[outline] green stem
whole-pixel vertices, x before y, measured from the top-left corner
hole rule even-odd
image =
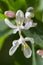
[[[20,30],[19,33],[20,38],[22,35]]]

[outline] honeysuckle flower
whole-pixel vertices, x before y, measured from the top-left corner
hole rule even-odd
[[[43,59],[43,50],[37,50],[37,54],[41,56]]]
[[[32,27],[34,27],[38,24],[36,22],[35,24],[31,18],[35,17],[34,16],[34,14],[29,11],[33,9],[34,8],[30,7],[28,8],[27,9],[25,15],[25,28],[26,30]]]
[[[5,22],[9,27],[14,29],[13,32],[14,33],[18,32],[16,31],[21,31],[23,29],[27,30],[28,29],[31,27],[34,27],[38,24],[36,23],[32,23],[34,22],[30,19],[33,15],[29,12],[27,12],[26,11],[25,16],[24,18],[24,13],[20,10],[18,10],[16,14],[16,26],[11,23],[6,17]],[[25,23],[25,25],[22,24]]]
[[[6,11],[4,12],[5,16],[6,16],[10,18],[14,18],[16,14],[12,11]]]
[[[12,46],[9,51],[9,55],[12,56],[15,52],[21,43],[22,47],[22,49],[23,53],[26,58],[30,58],[32,53],[31,49],[25,41],[29,41],[34,44],[34,39],[32,38],[28,38],[30,37],[23,38],[21,35],[20,38],[18,40],[14,40],[12,44]]]

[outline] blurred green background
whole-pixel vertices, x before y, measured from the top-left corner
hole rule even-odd
[[[43,49],[43,0],[0,0],[0,65],[43,65],[43,60],[40,56],[36,54],[36,51],[39,49]],[[27,31],[23,30],[22,33],[24,37],[26,36],[33,37],[35,40],[35,44],[33,45],[29,42],[27,42],[31,48],[33,53],[32,52],[32,57],[28,59],[25,58],[22,51],[21,50],[21,44],[20,46],[17,50],[14,55],[10,57],[9,54],[9,49],[10,49],[12,45],[12,41],[19,38],[19,34],[18,33],[16,34],[12,34],[12,29],[11,29],[4,23],[4,19],[6,18],[4,14],[5,11],[10,10],[15,12],[20,9],[25,13],[27,8],[32,6],[34,8],[33,13],[34,11],[35,17],[34,16],[33,21],[38,23],[38,25],[34,28],[32,28]],[[12,21],[13,21],[14,24],[14,19],[10,19]]]

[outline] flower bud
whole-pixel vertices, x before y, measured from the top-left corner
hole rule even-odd
[[[9,18],[13,18],[17,15],[12,11],[6,11],[4,12],[5,16],[7,16]]]

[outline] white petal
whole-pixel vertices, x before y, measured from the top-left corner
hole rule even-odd
[[[12,44],[14,45],[12,46],[16,46],[18,44],[18,40],[14,40]]]
[[[24,29],[24,26],[18,26],[18,31],[22,31],[20,30]]]
[[[26,36],[25,41],[29,41],[34,44],[34,39],[32,38],[27,37]]]
[[[18,10],[16,14],[17,23],[19,24],[23,23],[24,19],[24,13],[20,10]]]
[[[30,12],[26,12],[25,14],[25,18],[30,18],[34,17],[34,14]]]
[[[26,30],[30,28],[31,26],[32,28],[32,20],[28,21],[28,19],[25,23],[25,28]]]
[[[32,52],[29,46],[25,43],[23,46],[23,51],[24,55],[26,58],[30,58],[32,53]]]
[[[9,55],[12,56],[15,52],[19,46],[18,42],[15,43],[15,41],[13,41],[13,45],[10,49],[9,51]]]
[[[23,24],[21,27],[20,25],[20,29],[24,29],[24,28]]]
[[[34,27],[38,24],[33,22],[32,25],[32,27]]]
[[[16,26],[14,26],[6,17],[5,22],[10,28],[16,28]]]
[[[38,24],[36,23],[34,23],[33,20],[25,19],[25,28],[26,30],[32,28],[30,27],[34,27]]]
[[[23,27],[25,26],[16,26],[18,27],[14,29],[13,32],[15,34],[19,31],[20,31],[25,28]]]
[[[28,7],[26,11],[28,12],[34,9],[32,8],[34,7]]]
[[[18,29],[14,29],[13,32],[15,34],[18,32],[16,31],[20,31]]]

